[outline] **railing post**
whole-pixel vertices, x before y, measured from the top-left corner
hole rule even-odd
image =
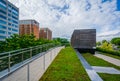
[[[30,59],[32,56],[32,48],[30,48]]]
[[[10,64],[10,60],[11,56],[9,51],[8,62],[8,72],[10,72],[10,66],[11,68]]]
[[[23,60],[23,55],[24,51],[22,54],[22,64],[23,62],[24,58]]]
[[[30,81],[30,67],[28,62],[27,69],[27,80]]]

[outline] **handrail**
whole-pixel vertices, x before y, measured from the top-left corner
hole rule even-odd
[[[47,44],[45,44],[31,47],[17,50],[15,50],[3,53],[0,53],[0,72],[4,70],[8,69],[8,72],[10,72],[10,68],[14,65],[24,61],[32,57],[33,56],[45,51],[47,51],[49,48],[54,47],[55,47],[55,45],[51,43]]]

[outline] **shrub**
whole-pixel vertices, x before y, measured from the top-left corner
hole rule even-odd
[[[111,54],[114,55],[120,56],[120,52],[118,51],[105,49],[103,48],[98,47],[97,46],[96,51],[98,51]]]

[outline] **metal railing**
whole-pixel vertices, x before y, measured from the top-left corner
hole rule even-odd
[[[55,47],[55,45],[53,44],[43,44],[45,45],[41,45],[28,48],[18,50],[2,53],[0,53],[0,72],[4,70],[8,69],[8,72],[10,72],[10,68],[15,65],[19,63],[21,63],[26,60],[42,52],[44,52],[53,47]]]

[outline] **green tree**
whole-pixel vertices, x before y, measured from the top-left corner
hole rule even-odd
[[[102,40],[102,44],[109,41],[106,40]]]
[[[108,43],[109,42],[104,42],[101,46],[101,48],[109,50],[114,50],[112,48],[112,44]]]
[[[120,37],[116,37],[118,38],[113,38],[111,41],[111,43],[116,45],[120,46]]]
[[[101,45],[101,42],[97,42],[96,45],[99,46]]]

